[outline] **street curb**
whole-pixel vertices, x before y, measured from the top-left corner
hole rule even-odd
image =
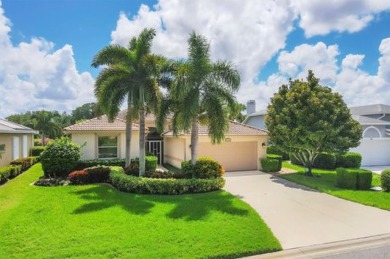
[[[291,258],[300,259],[315,258],[323,256],[335,255],[351,251],[356,251],[365,249],[379,247],[388,245],[390,248],[390,233],[388,234],[366,237],[355,239],[342,241],[323,244],[290,249],[285,250],[273,253],[259,255],[247,257],[253,259],[259,258],[260,259],[267,258],[265,259],[282,258]]]

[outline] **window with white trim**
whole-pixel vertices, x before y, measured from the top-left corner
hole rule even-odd
[[[118,137],[116,136],[98,136],[98,158],[117,158],[118,156]]]

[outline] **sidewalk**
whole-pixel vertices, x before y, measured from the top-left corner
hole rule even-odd
[[[380,235],[390,234],[390,212],[337,198],[285,180],[275,176],[257,171],[227,173],[225,189],[251,205],[261,216],[271,229],[282,245],[283,249],[289,249],[323,244]]]

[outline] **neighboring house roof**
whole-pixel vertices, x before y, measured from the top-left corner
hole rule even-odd
[[[352,115],[352,118],[359,122],[362,125],[390,125],[390,122],[382,120],[371,118],[366,116]]]
[[[0,118],[0,133],[25,133],[38,134],[38,131],[37,131],[25,126]]]
[[[107,117],[108,116],[105,115],[98,117],[78,123],[64,128],[64,130],[68,132],[73,131],[124,131],[126,127],[126,123],[124,119],[116,118],[113,122],[109,122]],[[132,129],[135,130],[139,130],[139,128],[138,124],[133,123],[132,125]]]
[[[349,107],[350,111],[352,115],[364,115],[383,114],[390,114],[390,105],[379,104],[375,104],[373,105],[367,105],[361,106]]]
[[[147,113],[145,117],[145,121],[147,122],[149,121],[154,122],[156,120],[156,116],[152,113]],[[127,109],[120,111],[117,116],[117,118],[124,120],[126,120]],[[172,117],[172,115],[168,115],[167,118],[169,121]],[[138,123],[138,120],[135,120],[136,123]]]
[[[260,129],[247,125],[240,123],[232,121],[230,121],[228,131],[224,134],[227,135],[233,135],[252,136],[261,135],[265,136],[268,135],[267,131]],[[207,135],[209,134],[208,127],[203,125],[199,125],[199,135]],[[164,134],[164,135],[168,136],[172,136],[173,135],[173,131],[169,131]],[[190,135],[190,133],[187,133],[183,135]]]
[[[267,110],[262,110],[254,113],[252,113],[248,115],[247,116],[243,122],[244,123],[246,123],[250,118],[259,116],[263,116],[267,114]]]

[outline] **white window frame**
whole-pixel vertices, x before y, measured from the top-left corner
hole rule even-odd
[[[118,135],[97,135],[97,142],[96,140],[97,146],[97,158],[100,159],[112,159],[119,158],[119,148],[120,150],[119,142],[120,140]],[[117,145],[115,146],[105,146],[103,147],[99,146],[99,138],[102,137],[115,137],[117,142]],[[107,157],[101,158],[99,155],[99,150],[102,148],[116,148],[117,150],[116,157]]]

